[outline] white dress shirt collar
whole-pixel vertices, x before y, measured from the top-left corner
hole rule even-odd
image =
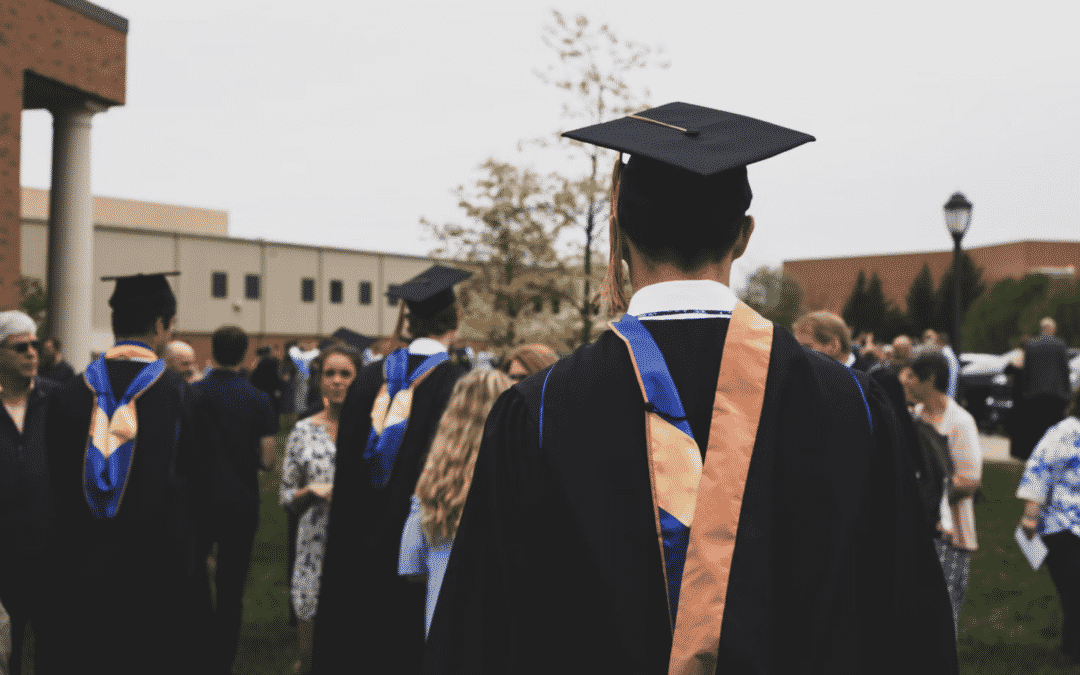
[[[709,280],[677,280],[649,285],[638,290],[631,298],[627,312],[641,320],[667,320],[690,319],[729,318],[737,302],[737,298],[730,288],[718,282]]]
[[[447,347],[440,342],[426,337],[415,339],[409,344],[408,353],[414,355],[431,356],[443,352],[448,352]]]
[[[844,363],[846,367],[851,368],[857,360],[853,352],[849,354]]]

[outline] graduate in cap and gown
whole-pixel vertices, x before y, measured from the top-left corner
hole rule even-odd
[[[403,528],[410,511],[410,501],[433,439],[455,383],[468,369],[451,361],[448,349],[458,329],[459,317],[453,285],[469,277],[470,273],[437,264],[406,283],[391,287],[388,296],[402,298],[410,345],[360,370],[344,403],[339,426],[335,474],[317,614],[314,627],[313,667],[315,673],[417,673],[425,642],[425,586],[398,576],[398,558]]]
[[[946,588],[922,517],[913,475],[899,440],[898,410],[869,378],[801,346],[789,332],[754,313],[729,288],[731,262],[744,252],[754,228],[746,166],[814,140],[805,134],[747,117],[683,103],[673,103],[563,135],[631,155],[614,167],[607,300],[614,311],[623,309],[622,262],[627,261],[633,293],[624,316],[594,342],[518,384],[501,397],[489,416],[469,493],[426,645],[424,673],[780,673],[957,672],[956,649]]]
[[[196,527],[209,493],[209,464],[202,455],[208,444],[199,432],[204,426],[194,391],[157,356],[171,338],[177,303],[164,273],[114,278],[117,286],[109,301],[116,344],[55,393],[47,422],[46,449],[56,507],[56,526],[48,548],[51,584],[47,626],[39,634],[37,672],[65,674],[79,672],[144,673],[199,673],[198,657],[206,645],[192,639],[196,607],[208,597],[209,588],[197,586]]]

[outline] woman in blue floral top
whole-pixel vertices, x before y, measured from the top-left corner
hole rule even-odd
[[[1074,394],[1064,420],[1049,429],[1037,444],[1028,461],[1017,492],[1017,497],[1026,501],[1024,513],[1020,525],[1029,538],[1038,532],[1048,549],[1046,564],[1059,595],[1063,613],[1062,651],[1080,665],[1080,418],[1080,390]]]

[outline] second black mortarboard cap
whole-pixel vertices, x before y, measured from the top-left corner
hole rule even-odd
[[[629,116],[563,133],[565,137],[639,157],[646,158],[706,177],[720,172],[745,166],[769,158],[816,139],[804,133],[745,116],[681,102],[673,102]]]
[[[400,298],[404,300],[410,313],[420,318],[430,318],[442,310],[454,304],[456,297],[453,291],[453,285],[471,277],[473,273],[455,268],[439,265],[435,265],[407,282],[389,287],[387,295],[392,298]]]
[[[333,339],[347,344],[362,352],[369,347],[375,342],[375,338],[369,337],[346,328],[342,327],[331,334]],[[320,343],[320,350],[325,347]]]
[[[166,304],[175,304],[175,297],[166,277],[180,275],[178,271],[150,274],[140,274],[125,276],[102,277],[102,281],[116,281],[116,286],[109,300],[109,304],[112,309],[128,309],[144,307],[151,308]]]

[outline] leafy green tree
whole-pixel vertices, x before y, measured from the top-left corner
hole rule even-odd
[[[890,302],[886,310],[880,330],[875,333],[875,340],[883,343],[890,342],[898,336],[903,335],[913,335],[912,324],[909,315]]]
[[[521,169],[509,163],[489,159],[478,168],[482,173],[470,190],[460,185],[455,192],[468,224],[436,224],[422,218],[421,222],[441,245],[432,254],[473,264],[480,272],[463,284],[466,325],[483,326],[486,339],[494,346],[509,346],[522,341],[522,323],[531,325],[547,306],[559,315],[565,303],[573,304],[577,300],[566,262],[558,255],[555,243],[561,227],[550,200],[553,190],[549,181],[528,169]],[[535,337],[534,330],[525,332]]]
[[[665,69],[669,64],[655,58],[662,53],[662,49],[620,39],[608,24],[593,24],[584,14],[570,20],[558,11],[553,11],[553,22],[544,28],[542,40],[557,55],[557,62],[536,75],[546,84],[556,87],[564,94],[563,117],[577,127],[599,122],[647,108],[650,94],[647,88],[635,88],[628,79],[631,73],[656,65]],[[569,156],[579,163],[580,172],[553,176],[560,186],[552,202],[561,226],[576,228],[585,235],[581,254],[582,286],[577,305],[581,320],[580,344],[591,341],[594,318],[599,312],[596,295],[593,289],[594,277],[593,254],[607,219],[610,172],[613,154],[598,147],[563,138],[556,133],[556,146],[570,151]]]
[[[949,268],[943,275],[935,293],[935,320],[932,327],[948,333],[952,333],[954,310],[953,270],[951,264]],[[986,286],[982,278],[983,270],[974,264],[967,252],[961,252],[960,260],[961,284],[961,316],[965,315],[968,309],[976,299],[985,292]]]
[[[925,329],[929,328],[934,324],[936,317],[935,292],[933,281],[928,264],[925,263],[913,281],[906,296],[907,310],[907,315],[910,325],[908,334],[920,336]]]
[[[19,277],[20,309],[38,323],[38,334],[43,338],[48,335],[47,296],[43,281],[33,277]]]
[[[753,272],[748,279],[746,286],[741,289],[738,294],[740,298],[756,311],[767,319],[790,329],[795,320],[800,316],[802,296],[801,288],[795,280],[784,274],[782,268],[772,268],[764,264]]]
[[[1075,347],[1080,347],[1080,279],[1070,284],[1066,283],[1060,292],[1054,294],[1047,306],[1047,315],[1053,317],[1058,327],[1057,335],[1069,345]]]
[[[856,281],[851,293],[844,305],[841,312],[841,316],[844,320],[853,330],[857,324],[863,323],[864,308],[866,303],[867,285],[866,275],[864,270],[860,270]]]
[[[1020,279],[1004,279],[994,284],[988,291],[973,302],[965,317],[964,332],[964,349],[968,351],[1002,353],[1017,346],[1023,337],[1038,334],[1040,319],[1047,316],[1054,318],[1058,326],[1058,336],[1071,346],[1080,346],[1080,281],[1055,279],[1039,274],[1030,274]]]
[[[885,297],[882,283],[875,271],[867,281],[865,271],[860,271],[851,294],[845,304],[841,315],[856,337],[863,333],[872,333],[876,340],[890,339],[909,330],[909,324],[906,314]]]

